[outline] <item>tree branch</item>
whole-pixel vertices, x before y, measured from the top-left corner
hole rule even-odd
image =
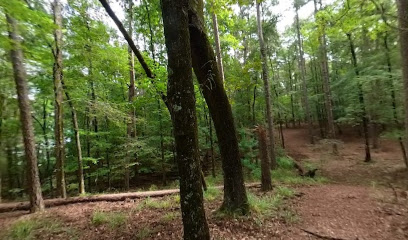
[[[109,3],[105,0],[99,0],[100,2],[103,6],[108,14],[112,19],[121,32],[128,43],[130,47],[134,53],[145,72],[148,78],[155,78],[154,74],[153,73],[145,61],[139,50],[137,48],[131,37],[126,30],[121,22],[117,17],[109,5]]]

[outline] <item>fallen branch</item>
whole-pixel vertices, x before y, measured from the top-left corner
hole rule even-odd
[[[319,238],[321,239],[330,240],[345,240],[347,239],[334,237],[322,235],[319,234],[306,229],[301,228],[299,229],[309,234]]]
[[[116,194],[107,194],[90,196],[80,197],[75,197],[63,199],[48,199],[44,201],[45,207],[47,208],[60,206],[79,203],[99,202],[104,201],[111,202],[124,201],[130,199],[137,199],[151,197],[151,198],[162,197],[179,193],[179,189],[171,189],[169,190],[152,191],[140,192],[120,193]],[[0,204],[0,213],[16,211],[26,211],[30,209],[29,202],[20,202],[16,203],[8,203]],[[252,183],[250,184],[246,184],[246,188],[253,188],[261,186],[259,183]],[[223,186],[217,186],[216,189],[223,189]]]

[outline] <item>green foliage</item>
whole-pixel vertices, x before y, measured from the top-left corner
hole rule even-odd
[[[54,234],[59,234],[66,237],[70,239],[77,239],[77,233],[72,229],[63,225],[58,219],[45,218],[40,215],[34,217],[26,219],[19,220],[12,224],[7,230],[5,234],[5,239],[10,240],[26,240],[37,239],[37,234],[46,232],[46,234],[51,236]]]
[[[207,191],[204,192],[204,199],[208,201],[213,201],[221,197],[222,193],[222,191],[220,189],[212,187],[208,187]]]
[[[126,224],[127,218],[126,214],[122,212],[111,212],[95,211],[92,216],[92,217],[91,221],[93,225],[98,226],[107,224],[111,229],[116,229],[120,227],[122,227]]]

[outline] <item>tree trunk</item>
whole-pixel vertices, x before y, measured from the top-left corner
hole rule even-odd
[[[365,105],[364,94],[362,86],[360,82],[358,82],[358,94],[359,102],[362,114],[361,118],[362,120],[363,127],[363,131],[365,142],[365,162],[370,162],[371,160],[370,142],[369,135],[369,128],[368,130],[369,123],[369,119],[368,119]],[[349,41],[351,54],[352,58],[352,61],[356,76],[359,77],[360,73],[358,67],[357,58],[353,41],[352,42],[352,37],[350,33],[348,33],[347,36]],[[357,81],[361,81],[358,78]]]
[[[405,149],[408,149],[408,56],[408,0],[397,0],[398,10],[399,27],[400,41],[400,45],[402,68],[403,74],[404,92],[405,96],[404,100],[405,106]],[[406,167],[408,168],[408,161],[405,160]]]
[[[388,32],[386,32],[384,38],[384,44],[386,59],[388,70],[391,88],[391,103],[393,111],[393,115],[395,127],[398,127],[399,123],[398,122],[397,107],[397,103],[394,83],[393,82],[392,69],[390,51],[388,44]],[[408,158],[404,144],[403,138],[399,135],[398,139],[405,164],[408,169]]]
[[[72,100],[67,90],[63,80],[62,81],[62,85],[68,102],[71,109],[71,115],[73,127],[74,132],[77,155],[78,173],[77,172],[78,182],[78,190],[79,194],[85,194],[84,172],[83,167],[82,153],[80,137],[78,121],[77,113],[72,101]]]
[[[134,128],[135,123],[135,119],[133,106],[133,102],[135,95],[135,84],[134,61],[134,54],[130,46],[128,46],[129,72],[129,85],[128,92],[129,114],[128,112],[129,119],[127,125],[127,132],[128,140],[131,141],[136,135]],[[133,20],[133,1],[129,0],[128,3],[128,10],[127,8],[128,16],[128,33],[132,38],[133,32],[132,26]],[[125,161],[126,161],[125,166],[125,176],[124,180],[125,184],[125,189],[129,191],[130,185],[130,169],[129,165],[131,156],[126,156]]]
[[[235,212],[239,214],[245,214],[249,211],[249,207],[244,183],[241,160],[240,159],[237,134],[230,104],[224,88],[215,58],[214,52],[208,39],[203,24],[203,0],[195,1],[190,0],[189,19],[190,40],[194,72],[201,86],[203,94],[208,106],[215,127],[222,159],[222,165],[224,176],[224,201],[221,210]]]
[[[162,0],[162,11],[165,37],[168,55],[168,98],[173,125],[176,144],[177,159],[180,178],[180,199],[185,240],[194,239],[210,239],[209,229],[207,224],[203,202],[203,193],[201,189],[202,184],[201,177],[201,169],[199,155],[198,136],[194,88],[192,74],[191,49],[187,46],[190,46],[188,11],[188,0]]]
[[[27,165],[27,179],[30,198],[30,211],[32,213],[44,210],[44,205],[39,177],[38,163],[36,155],[34,130],[32,122],[30,101],[28,96],[29,92],[26,77],[26,71],[23,62],[23,52],[21,48],[21,40],[17,28],[17,23],[15,19],[6,14],[7,21],[9,26],[9,38],[12,46],[10,53],[13,69],[17,93],[19,109],[20,109],[20,118],[24,143],[25,154]]]
[[[321,68],[323,80],[324,98],[326,110],[327,126],[327,138],[335,138],[336,136],[333,112],[332,100],[330,86],[330,78],[328,61],[327,52],[327,44],[325,28],[323,24],[322,28],[322,32],[319,37],[319,45],[320,58]],[[314,0],[315,10],[315,17],[317,17],[318,9],[317,4],[317,0]],[[318,0],[320,4],[321,9],[321,0]]]
[[[218,68],[223,84],[225,80],[224,73],[224,69],[222,59],[222,55],[220,41],[218,23],[218,19],[216,14],[214,10],[213,9],[212,17],[213,31],[216,49],[216,54],[217,58]]]
[[[302,84],[303,84],[302,89],[304,105],[305,109],[306,119],[308,127],[308,132],[311,145],[312,144],[314,144],[312,117],[310,111],[309,101],[308,96],[308,92],[306,76],[306,68],[303,49],[301,36],[300,29],[300,24],[299,20],[298,9],[296,9],[296,22],[297,38],[298,42],[299,60],[299,67],[301,72]]]
[[[271,169],[275,169],[277,167],[275,150],[274,127],[273,117],[272,110],[272,103],[270,89],[269,76],[269,72],[267,60],[266,51],[263,35],[262,20],[261,16],[260,3],[258,2],[256,3],[257,13],[258,37],[259,39],[261,58],[262,64],[262,76],[264,84],[265,97],[266,107],[266,116],[268,125],[269,145],[269,151],[270,165]]]
[[[264,128],[260,126],[258,126],[256,130],[258,135],[259,152],[261,160],[261,190],[264,191],[268,191],[272,190],[271,175],[269,163],[270,163],[268,153],[269,155],[268,149],[266,132]]]
[[[66,198],[65,173],[64,168],[65,164],[65,149],[63,127],[63,88],[61,83],[63,76],[62,63],[63,59],[62,52],[62,22],[61,5],[59,0],[54,0],[53,4],[52,4],[54,16],[54,22],[56,26],[54,33],[55,46],[54,53],[54,67],[53,71],[54,83],[54,89],[55,99],[54,103],[55,141],[56,166],[57,186],[57,195],[62,198]]]

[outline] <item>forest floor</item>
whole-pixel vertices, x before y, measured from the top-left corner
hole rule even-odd
[[[300,185],[299,181],[273,182],[276,186],[273,192],[264,194],[257,189],[249,189],[249,199],[252,206],[251,216],[234,218],[223,215],[216,211],[222,202],[222,191],[212,187],[205,193],[207,218],[213,239],[345,239],[350,240],[361,239],[408,239],[408,201],[407,197],[408,173],[404,168],[398,144],[394,141],[382,140],[380,149],[373,150],[373,163],[364,163],[364,147],[362,139],[352,134],[341,136],[338,145],[339,155],[332,154],[332,142],[321,141],[314,145],[308,144],[306,129],[284,129],[287,153],[308,167],[319,168],[317,174],[326,178],[328,182],[312,181]],[[182,227],[178,195],[170,195],[165,197],[140,199],[115,202],[80,203],[50,208],[45,213],[30,215],[23,211],[0,214],[0,239],[84,239],[88,240],[111,239],[180,239],[182,235]]]

